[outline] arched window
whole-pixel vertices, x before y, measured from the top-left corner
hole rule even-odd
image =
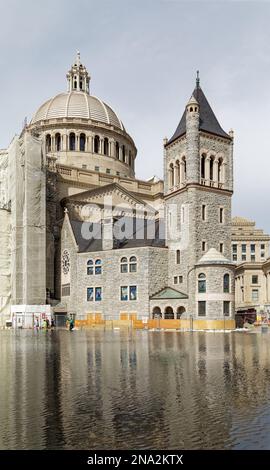
[[[166,319],[174,319],[174,312],[172,307],[169,306],[165,308],[164,317]]]
[[[51,136],[52,135],[48,134],[46,136],[46,150],[47,152],[51,152]]]
[[[92,261],[91,259],[87,261],[87,275],[92,275],[94,274],[93,265],[93,259]]]
[[[222,158],[219,158],[218,163],[218,183],[222,182],[222,166],[223,162]]]
[[[198,292],[201,293],[206,293],[206,277],[204,273],[200,273],[198,277]]]
[[[95,262],[95,275],[103,274],[102,273],[102,263],[100,259],[97,259]]]
[[[75,151],[75,145],[76,141],[75,137],[75,133],[70,133],[69,138],[69,150],[71,151]]]
[[[99,136],[96,135],[94,138],[94,153],[97,153],[98,155],[100,148],[100,140]]]
[[[137,258],[135,256],[131,256],[133,257],[130,257],[129,262],[129,271],[132,272],[137,272]]]
[[[61,151],[61,137],[60,133],[57,133],[55,136],[55,145],[56,151]]]
[[[176,170],[175,179],[176,185],[179,185],[180,183],[180,163],[178,159],[176,162],[175,172]]]
[[[158,318],[156,319],[161,318],[162,318],[162,315],[160,307],[157,306],[153,308],[152,315],[153,319]]]
[[[210,160],[210,180],[213,181],[214,175],[214,157],[211,157]]]
[[[123,144],[122,149],[122,159],[125,164],[126,162],[126,154],[125,147]]]
[[[180,307],[178,307],[177,310],[177,319],[181,319],[181,317],[185,312],[186,311],[184,307],[182,306]]]
[[[129,166],[133,165],[132,164],[131,150],[130,152],[129,150]]]
[[[172,162],[169,167],[170,179],[170,185],[171,189],[173,187],[175,183],[174,170],[174,165]]]
[[[104,155],[108,156],[109,154],[109,143],[108,138],[104,138]]]
[[[117,141],[115,144],[116,156],[116,158],[119,159],[119,144]]]
[[[230,293],[230,278],[229,274],[225,274],[223,278],[223,292],[226,293]]]
[[[186,158],[184,157],[183,156],[182,160],[184,168],[184,177],[183,179],[185,183],[186,180],[186,175],[187,171],[186,162]]]
[[[122,257],[120,261],[120,272],[123,273],[127,273],[128,271],[128,259],[126,257]]]
[[[80,134],[80,151],[84,151],[83,152],[85,151],[86,137],[84,133]]]
[[[205,179],[205,159],[206,159],[205,155],[202,155],[201,160],[201,178],[204,179]]]

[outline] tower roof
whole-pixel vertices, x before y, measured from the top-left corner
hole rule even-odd
[[[231,138],[221,127],[211,107],[200,86],[199,79],[197,76],[196,86],[191,96],[195,98],[199,104],[200,110],[200,114],[199,129],[202,131],[208,132],[215,135],[220,136],[224,138],[231,139]],[[186,133],[186,110],[185,110],[175,132],[167,144],[169,144]]]

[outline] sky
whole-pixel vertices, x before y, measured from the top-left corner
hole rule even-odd
[[[14,135],[20,132],[25,117],[30,121],[34,113],[43,102],[66,89],[66,74],[74,60],[78,49],[81,54],[81,59],[91,75],[90,92],[110,104],[120,117],[137,147],[136,176],[145,180],[153,175],[163,178],[163,137],[172,137],[195,85],[196,71],[200,70],[201,86],[223,129],[228,132],[232,127],[235,137],[234,155],[235,181],[235,192],[233,198],[233,215],[239,215],[256,221],[258,227],[270,232],[270,146],[270,1],[229,1],[135,0],[77,0],[72,2],[67,0],[0,0],[0,148],[6,148]]]

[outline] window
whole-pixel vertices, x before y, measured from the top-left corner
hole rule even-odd
[[[258,275],[252,275],[252,284],[258,284]]]
[[[230,291],[230,278],[229,274],[225,274],[223,278],[223,292],[225,293],[229,293]]]
[[[219,210],[219,222],[222,223],[224,222],[224,210],[225,209],[221,208]]]
[[[76,142],[75,135],[74,133],[70,133],[69,138],[69,150],[71,151],[75,151],[75,144]]]
[[[125,164],[126,162],[126,154],[125,147],[123,144],[122,149],[122,159]]]
[[[109,174],[110,174],[111,170],[110,169],[106,169],[106,173]]]
[[[122,257],[124,258],[121,258],[120,263],[120,272],[123,273],[127,273],[128,271],[128,259],[126,257]]]
[[[97,275],[102,274],[102,263],[100,259],[97,259],[95,262],[95,274]]]
[[[201,178],[204,179],[205,179],[205,160],[206,158],[204,154],[201,158]]]
[[[99,166],[95,166],[95,171],[97,172],[101,171],[100,170]]]
[[[265,244],[261,244],[261,250],[265,250]]]
[[[259,290],[257,289],[252,289],[252,301],[258,301],[259,299]]]
[[[116,156],[116,158],[119,159],[119,144],[117,141],[115,144]]]
[[[120,290],[121,294],[121,301],[126,301],[131,300],[129,301],[137,300],[137,286],[121,286]]]
[[[47,134],[49,135],[46,135],[46,150],[47,152],[51,152],[51,135]]]
[[[237,254],[233,254],[233,261],[237,261]]]
[[[201,273],[200,275],[199,273],[198,280],[198,292],[201,293],[206,293],[206,278],[205,274]]]
[[[97,153],[98,155],[100,148],[100,140],[99,136],[96,135],[94,138],[94,153]]]
[[[246,254],[242,254],[242,261],[246,261]]]
[[[95,301],[101,301],[102,299],[102,288],[100,287],[96,287],[95,290]]]
[[[206,250],[206,242],[204,241],[202,241],[202,251],[205,252]]]
[[[265,252],[263,251],[261,251],[261,258],[264,258],[265,256]]]
[[[129,166],[133,165],[132,164],[131,150],[130,152],[129,150]]]
[[[241,246],[242,250],[242,253],[246,253],[246,244],[242,244]]]
[[[88,260],[87,265],[87,275],[93,275],[94,273],[93,264],[93,260]]]
[[[56,151],[60,151],[61,149],[61,136],[58,132],[55,136],[55,145]]]
[[[104,155],[108,156],[109,154],[109,143],[108,138],[104,138]]]
[[[202,205],[202,220],[205,221],[206,219],[206,205]]]
[[[236,254],[237,254],[237,244],[233,244],[232,247],[232,252]]]
[[[255,247],[256,249],[255,244],[251,244],[250,247],[251,253],[255,253]]]
[[[255,254],[251,254],[251,262],[255,262],[256,260]]]
[[[224,244],[222,243],[220,243],[219,250],[220,248],[220,253],[223,253],[224,249]]]
[[[81,133],[83,134],[80,134],[80,151],[85,151],[86,138],[85,134]]]
[[[87,169],[87,165],[86,164],[82,164],[82,169]]]
[[[178,282],[178,278],[176,275],[174,278],[174,284],[177,284]]]
[[[224,301],[223,304],[223,315],[226,316],[230,316],[230,301]]]
[[[70,284],[63,284],[62,287],[62,296],[70,296]]]
[[[121,289],[121,301],[128,301],[128,287],[126,286],[122,286]]]
[[[180,250],[176,250],[176,264],[180,264]]]
[[[129,264],[129,271],[132,272],[136,272],[137,270],[137,258],[135,256],[131,256],[133,257],[130,257]]]
[[[179,283],[183,283],[183,276],[179,276]]]
[[[130,286],[129,291],[129,293],[130,301],[135,300],[137,300],[137,286]]]
[[[206,314],[206,302],[204,301],[199,301],[198,304],[198,315],[201,316],[205,316]]]
[[[88,287],[87,290],[87,301],[93,301],[94,299],[93,294],[94,290],[93,287]]]
[[[210,160],[210,180],[213,181],[214,165],[214,157],[211,157]]]
[[[120,172],[118,171],[116,171],[116,175],[119,176],[120,176]]]

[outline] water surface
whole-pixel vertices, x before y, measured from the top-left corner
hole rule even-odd
[[[69,331],[61,330],[32,332],[33,331],[0,331],[0,449],[215,449],[270,449],[270,334],[230,333],[148,332],[144,331],[99,330]]]

